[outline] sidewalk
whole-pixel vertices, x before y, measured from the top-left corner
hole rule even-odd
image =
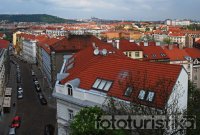
[[[10,87],[12,88],[12,92],[11,103],[10,113],[6,113],[2,115],[4,116],[1,116],[0,123],[0,135],[7,135],[9,128],[9,124],[10,126],[13,117],[15,116],[16,112],[17,105],[15,105],[15,107],[12,106],[15,101],[16,103],[16,85],[17,87],[16,80],[16,72],[15,67],[16,69],[15,65],[14,65],[10,63],[11,68],[10,69],[10,75],[8,81],[9,79],[8,85],[7,83],[6,87]]]
[[[32,65],[32,68],[35,73],[35,74],[42,89],[42,91],[48,103],[48,106],[56,109],[56,100],[52,95],[53,89],[51,89],[48,85],[48,83],[41,71],[36,65]]]

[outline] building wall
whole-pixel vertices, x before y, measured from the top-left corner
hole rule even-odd
[[[51,58],[50,54],[48,54],[43,48],[42,51],[42,71],[46,78],[47,78],[47,82],[48,82],[50,86],[51,83],[51,78],[52,80],[51,75]]]
[[[191,82],[192,81],[193,75],[193,70],[192,66],[193,68],[193,63],[191,62],[189,62],[185,60],[186,61],[170,61],[170,64],[182,65],[184,67],[188,74],[188,78]]]
[[[143,35],[142,33],[130,33],[130,39],[136,40],[140,39]]]
[[[23,57],[29,62],[34,63],[36,63],[36,41],[24,40],[23,39],[22,45],[23,43],[23,48],[22,53]]]
[[[3,96],[5,79],[5,62],[4,64],[6,57],[6,50],[4,49],[0,49],[0,96]]]
[[[186,46],[186,37],[184,36],[177,36],[179,37],[174,36],[170,36],[171,42],[176,42],[180,44],[184,47]]]
[[[13,43],[14,49],[16,47],[17,43],[17,34],[18,34],[22,33],[18,31],[18,32],[13,33]]]

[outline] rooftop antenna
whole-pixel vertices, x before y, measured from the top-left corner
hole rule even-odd
[[[105,49],[102,50],[102,55],[106,56],[107,54],[107,50]]]
[[[96,47],[95,42],[92,43],[94,49],[97,49],[97,45]]]
[[[100,52],[97,47],[94,51],[94,55],[98,55]]]

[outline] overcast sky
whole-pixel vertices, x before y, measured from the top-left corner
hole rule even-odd
[[[54,15],[65,18],[79,18],[77,19],[94,17],[106,19],[119,19],[123,20],[127,19],[132,20],[163,20],[168,18],[173,19],[191,19],[200,20],[200,0],[0,0],[0,14],[47,14]]]

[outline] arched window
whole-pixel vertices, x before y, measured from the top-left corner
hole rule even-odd
[[[67,86],[68,94],[68,95],[72,96],[73,95],[72,86],[68,84]]]

